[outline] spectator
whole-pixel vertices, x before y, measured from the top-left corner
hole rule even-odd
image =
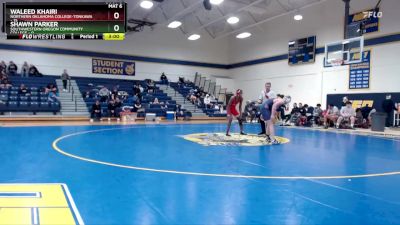
[[[304,104],[304,106],[300,108],[299,109],[299,118],[297,122],[297,125],[305,126],[307,122],[307,120],[308,108],[309,108],[307,104]]]
[[[1,61],[0,66],[0,73],[5,73],[6,75],[7,70],[7,66],[5,62],[6,61]]]
[[[28,71],[28,75],[31,77],[41,77],[42,75],[35,66],[31,64]]]
[[[65,70],[64,68],[63,74],[62,72],[61,78],[63,85],[63,91],[66,92],[67,90],[68,79],[69,81],[70,79],[69,73],[68,75],[66,68]]]
[[[339,116],[339,109],[335,106],[333,104],[329,104],[324,116],[324,126],[326,130],[328,128],[330,123],[336,124],[336,122]]]
[[[121,100],[117,97],[115,100],[115,104],[117,108],[122,108],[123,105],[122,104]]]
[[[48,94],[49,92],[53,92],[55,95],[57,92],[57,87],[53,84],[49,83],[46,87],[45,89],[45,93]]]
[[[209,94],[207,94],[204,99],[204,104],[207,109],[211,109],[212,105],[211,102],[211,98]]]
[[[322,124],[323,112],[323,110],[321,108],[321,104],[317,104],[316,108],[315,108],[313,113],[314,119],[315,124],[320,125]]]
[[[48,91],[48,102],[57,102],[58,100],[58,98],[54,92],[50,91],[49,93]]]
[[[377,112],[375,108],[373,108],[370,112],[368,116],[369,125],[372,124],[372,115],[376,113]]]
[[[108,116],[111,117],[118,117],[117,111],[117,107],[114,100],[112,98],[109,102],[108,107]]]
[[[368,105],[370,104],[366,104],[365,106],[361,108],[361,112],[363,116],[364,119],[368,120],[369,113],[370,113],[372,109],[373,108]]]
[[[168,79],[164,72],[163,72],[160,78],[161,83],[164,84],[168,84]]]
[[[314,107],[310,106],[307,105],[306,109],[306,113],[307,121],[305,122],[309,123],[314,117]]]
[[[18,68],[16,64],[12,61],[10,61],[8,67],[8,74],[14,76],[12,75],[16,75],[17,73]]]
[[[286,123],[287,124],[289,120],[292,121],[297,121],[299,112],[299,108],[297,107],[297,103],[295,103],[294,102],[293,107],[289,115],[286,115],[284,118],[284,123]]]
[[[342,122],[343,121],[349,121],[350,119],[350,128],[353,129],[354,129],[355,119],[356,114],[353,108],[352,109],[352,104],[349,100],[346,104],[347,105],[340,110],[340,115],[338,119],[336,124],[336,128],[339,129]]]
[[[8,88],[12,87],[12,84],[9,80],[7,76],[8,75],[3,74],[2,77],[1,81],[0,82],[0,88]]]
[[[393,116],[394,110],[396,110],[395,104],[393,100],[392,99],[390,94],[388,94],[387,93],[386,98],[382,103],[382,107],[384,111],[387,115],[385,125],[386,127],[390,127],[394,124],[392,124],[393,120]]]
[[[28,77],[29,66],[27,62],[25,61],[21,69],[21,77]]]
[[[344,96],[342,100],[342,102],[341,107],[345,107],[347,102],[349,101],[347,96]]]
[[[111,92],[111,99],[116,100],[118,98],[118,94],[119,90],[118,91],[119,87],[118,86],[114,86],[112,91]]]
[[[22,96],[30,96],[30,92],[28,88],[25,88],[27,87],[23,84],[21,84],[19,90],[18,89],[18,94]]]
[[[110,92],[106,87],[102,87],[99,91],[98,94],[100,97],[100,101],[102,102],[106,102],[108,100],[110,93]]]
[[[99,100],[95,100],[97,101],[92,105],[91,114],[91,121],[92,123],[94,119],[98,121],[101,119],[101,105]]]
[[[367,126],[368,126],[366,121],[363,117],[362,112],[360,108],[357,108],[355,112],[356,112],[355,119],[355,125],[356,127],[367,128]]]
[[[154,104],[160,104],[159,100],[157,99],[159,98],[155,98],[153,102],[151,103]]]
[[[133,109],[131,110],[134,112],[139,112],[142,108],[141,102],[138,100],[137,100],[134,105]]]
[[[147,89],[148,93],[154,93],[155,91],[155,87],[156,89],[154,81],[150,79],[148,79],[147,82]]]
[[[246,102],[246,107],[245,105],[243,116],[245,117],[245,121],[249,121],[251,124],[256,117],[257,115],[257,110],[255,104],[249,100],[247,101]],[[217,104],[216,104],[218,111],[219,109],[219,108]]]

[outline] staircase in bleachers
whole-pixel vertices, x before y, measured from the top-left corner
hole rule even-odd
[[[64,116],[89,116],[89,113],[88,108],[85,102],[82,97],[82,93],[81,93],[77,84],[75,80],[70,80],[67,87],[67,91],[65,93],[63,90],[63,84],[61,80],[57,78],[56,82],[59,92],[59,98],[61,105],[61,114]]]
[[[199,117],[203,117],[207,116],[206,114],[202,112],[202,110],[195,108],[197,107],[190,102],[186,100],[185,101],[185,96],[184,96],[180,93],[167,85],[159,85],[160,89],[161,90],[174,100],[176,101],[176,103],[180,105],[185,109],[191,112],[192,114],[192,116]]]
[[[16,115],[47,114],[55,114],[59,113],[60,109],[60,104],[58,101],[54,102],[48,102],[48,94],[44,93],[44,89],[49,83],[55,84],[56,76],[30,77],[10,76],[9,78],[13,86],[9,88],[4,88],[0,89],[0,114],[12,115]],[[19,94],[18,92],[21,84],[24,84],[30,94]]]

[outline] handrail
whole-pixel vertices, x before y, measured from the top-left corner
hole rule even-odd
[[[71,101],[74,101],[74,88],[72,86],[72,90]]]
[[[75,112],[77,112],[77,97],[75,97]]]

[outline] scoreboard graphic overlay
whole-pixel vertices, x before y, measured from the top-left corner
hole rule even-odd
[[[81,39],[88,40],[93,39],[116,40],[123,40],[126,29],[126,3],[121,2],[115,3],[99,2],[101,3],[80,2],[68,3],[64,2],[54,3],[27,3],[3,3],[3,30],[7,35],[7,39],[49,40]]]
[[[69,191],[65,184],[0,184],[0,224],[6,224],[10,225],[17,224],[66,224],[84,224],[84,223],[77,209]]]

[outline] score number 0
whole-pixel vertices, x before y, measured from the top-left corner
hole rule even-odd
[[[115,20],[116,19],[119,19],[120,16],[118,12],[115,12],[113,16]],[[119,31],[120,28],[119,25],[114,25],[114,31]]]

